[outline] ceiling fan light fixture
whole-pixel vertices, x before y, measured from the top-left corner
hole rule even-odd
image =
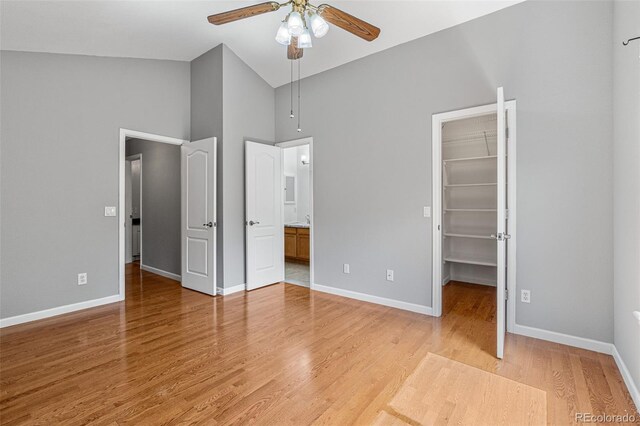
[[[311,29],[313,33],[316,38],[320,38],[327,34],[329,30],[329,26],[327,22],[320,16],[316,13],[312,13],[309,18]]]
[[[291,35],[289,32],[288,28],[288,24],[285,20],[284,22],[282,22],[277,31],[275,39],[279,44],[287,46],[291,44]]]
[[[291,36],[300,36],[304,32],[305,28],[304,23],[302,17],[299,12],[293,11],[289,16],[287,20],[287,25],[288,31]]]
[[[299,34],[297,46],[299,49],[310,48],[312,47],[312,44],[311,35],[308,29],[306,27],[300,36]]]

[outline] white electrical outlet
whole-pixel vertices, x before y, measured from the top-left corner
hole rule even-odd
[[[427,218],[431,217],[431,207],[427,206],[426,205],[423,209],[423,214],[425,218]]]
[[[88,280],[87,273],[79,273],[77,277],[77,284],[79,285],[83,285],[87,284]]]
[[[350,265],[348,264],[344,264],[343,267],[343,273],[346,274],[350,274]]]
[[[106,206],[104,209],[104,216],[109,217],[115,217],[116,215],[116,207],[112,206]]]
[[[390,269],[387,269],[386,272],[386,280],[389,281],[394,281],[394,271]]]
[[[521,290],[521,302],[524,303],[530,303],[531,301],[531,295],[530,290]]]

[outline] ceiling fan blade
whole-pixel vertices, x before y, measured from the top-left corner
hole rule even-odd
[[[211,24],[220,25],[235,21],[270,12],[277,11],[280,7],[279,3],[275,2],[267,2],[258,4],[237,9],[213,15],[208,16],[208,20]]]
[[[377,38],[380,32],[379,28],[336,8],[326,4],[324,4],[318,7],[318,14],[327,21],[347,31],[368,41],[371,41]]]
[[[296,60],[302,58],[303,56],[304,49],[300,48],[297,48],[297,43],[298,39],[297,37],[293,37],[291,38],[291,42],[287,47],[287,58],[291,60]]]

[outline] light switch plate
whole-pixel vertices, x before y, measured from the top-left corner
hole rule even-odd
[[[348,264],[343,264],[343,273],[348,274],[350,273],[350,265]]]
[[[116,215],[116,207],[110,206],[106,206],[104,210],[104,216],[107,217],[115,217]]]
[[[427,218],[431,217],[431,207],[429,206],[425,206],[423,209],[423,214],[425,218]]]

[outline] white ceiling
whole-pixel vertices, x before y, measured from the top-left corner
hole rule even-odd
[[[210,25],[206,19],[208,15],[264,1],[110,1],[96,0],[62,1],[1,0],[1,27],[0,47],[4,50],[12,50],[190,61],[222,42],[228,46],[271,85],[276,87],[289,82],[289,66],[284,47],[277,44],[274,39],[276,29],[287,12],[283,10],[220,26]],[[523,0],[369,1],[345,1],[321,0],[382,28],[380,37],[370,43],[333,26],[323,39],[313,39],[314,47],[306,50],[301,66],[303,76],[309,76],[391,47],[490,13]]]

